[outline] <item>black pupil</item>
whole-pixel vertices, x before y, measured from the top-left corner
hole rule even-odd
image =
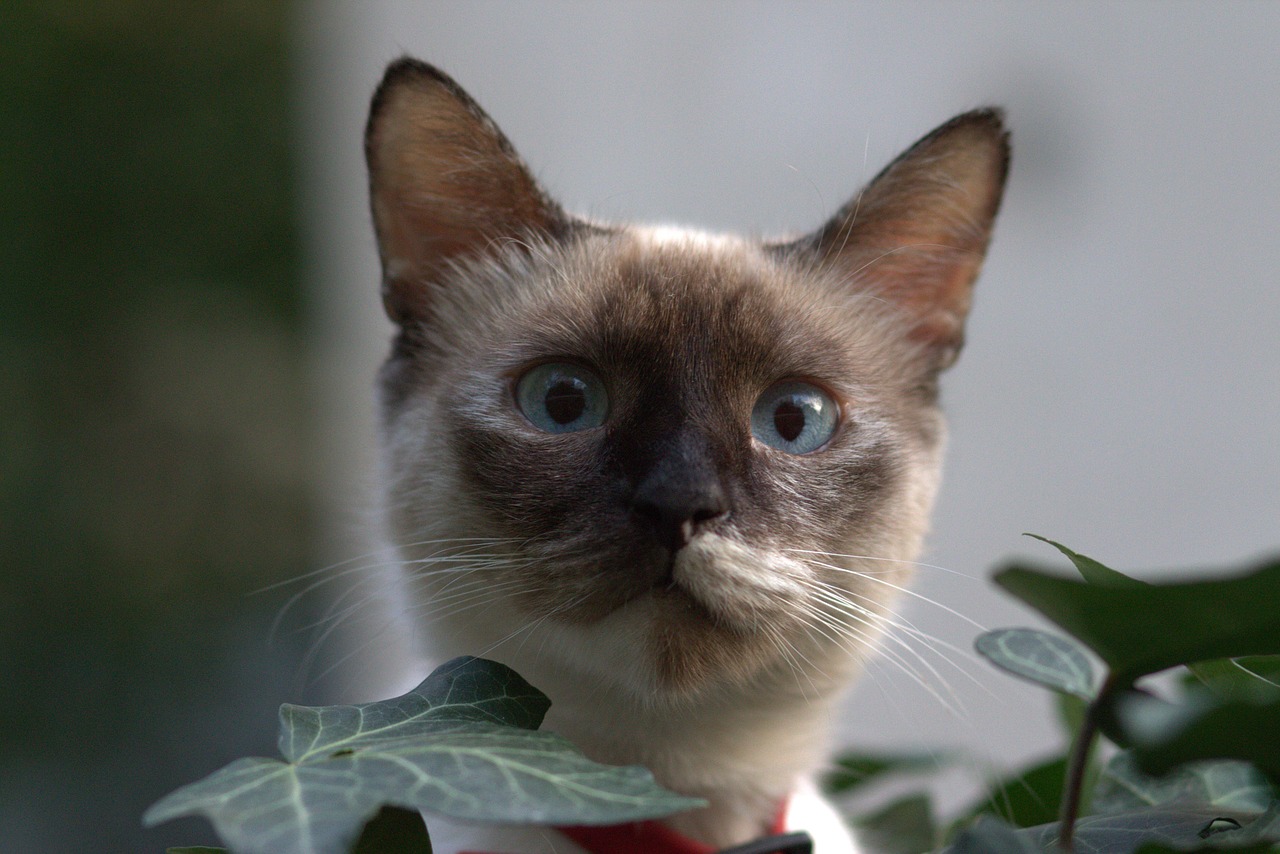
[[[586,396],[581,383],[568,379],[560,379],[547,392],[544,401],[547,413],[558,424],[569,424],[579,419],[585,411],[586,403]]]
[[[780,436],[786,441],[791,442],[795,441],[804,430],[805,422],[805,410],[790,400],[780,402],[775,410],[774,415],[774,426]]]

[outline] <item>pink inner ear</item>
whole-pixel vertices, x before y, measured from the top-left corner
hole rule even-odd
[[[903,309],[914,321],[909,337],[935,347],[939,367],[950,363],[963,342],[963,325],[970,306],[973,284],[980,270],[1003,189],[1008,159],[1008,141],[996,112],[980,111],[957,117],[920,141],[892,164],[820,232],[818,245],[827,263],[844,270],[851,285],[875,291]]]
[[[938,366],[944,367],[954,360],[963,342],[964,324],[971,302],[973,285],[981,264],[982,250],[947,249],[939,245],[913,242],[878,256],[864,256],[861,270],[855,278],[899,307],[913,321],[907,335],[913,340],[930,346],[936,351]]]
[[[429,308],[432,290],[452,262],[493,251],[503,238],[551,232],[562,213],[548,201],[496,126],[453,81],[431,67],[404,60],[391,66],[375,97],[366,138],[366,152],[370,171],[373,214],[384,272],[383,299],[389,316],[399,324],[424,318]]]

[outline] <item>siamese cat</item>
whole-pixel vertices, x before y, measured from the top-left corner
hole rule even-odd
[[[839,701],[877,644],[921,546],[938,482],[944,427],[938,405],[938,376],[960,352],[965,318],[1002,194],[1010,154],[999,111],[979,110],[953,118],[908,149],[816,232],[800,237],[763,241],[678,228],[604,224],[569,215],[541,189],[499,128],[452,79],[429,65],[406,58],[391,64],[373,99],[366,138],[373,218],[382,266],[382,300],[398,332],[380,376],[386,529],[401,566],[399,595],[429,658],[476,654],[507,663],[553,700],[546,723],[600,763],[645,765],[668,789],[707,800],[707,808],[652,823],[668,850],[713,851],[784,830],[810,832],[820,854],[851,854],[857,844],[813,787]],[[467,827],[433,818],[430,825],[437,852],[661,851],[658,841],[611,848],[554,828]]]

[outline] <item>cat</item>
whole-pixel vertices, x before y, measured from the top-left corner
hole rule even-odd
[[[759,838],[775,824],[814,835],[818,854],[851,854],[858,845],[812,784],[841,697],[875,647],[921,545],[936,490],[944,428],[938,405],[938,376],[959,354],[973,285],[986,251],[1008,168],[1009,145],[1000,110],[960,114],[914,144],[813,234],[770,242],[678,228],[604,224],[569,215],[543,191],[497,126],[451,77],[407,57],[390,64],[373,99],[365,137],[373,220],[382,268],[382,301],[397,332],[380,376],[385,527],[403,568],[398,593],[430,657],[476,654],[503,661],[553,700],[546,724],[602,763],[645,765],[671,790],[706,799],[708,807],[661,821],[677,837],[717,849]],[[428,817],[437,851],[566,852],[586,850],[555,829],[474,827]]]

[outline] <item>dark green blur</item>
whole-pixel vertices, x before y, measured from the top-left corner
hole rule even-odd
[[[272,752],[277,703],[322,699],[303,662],[316,637],[302,628],[308,606],[290,612],[274,635],[270,629],[288,594],[251,592],[312,569],[313,488],[305,411],[300,248],[296,224],[286,4],[262,2],[177,3],[146,0],[76,2],[0,2],[0,367],[0,671],[6,683],[0,708],[0,849],[15,851],[160,851],[166,844],[214,842],[206,824],[192,820],[144,832],[138,816],[156,798],[242,754]]]

